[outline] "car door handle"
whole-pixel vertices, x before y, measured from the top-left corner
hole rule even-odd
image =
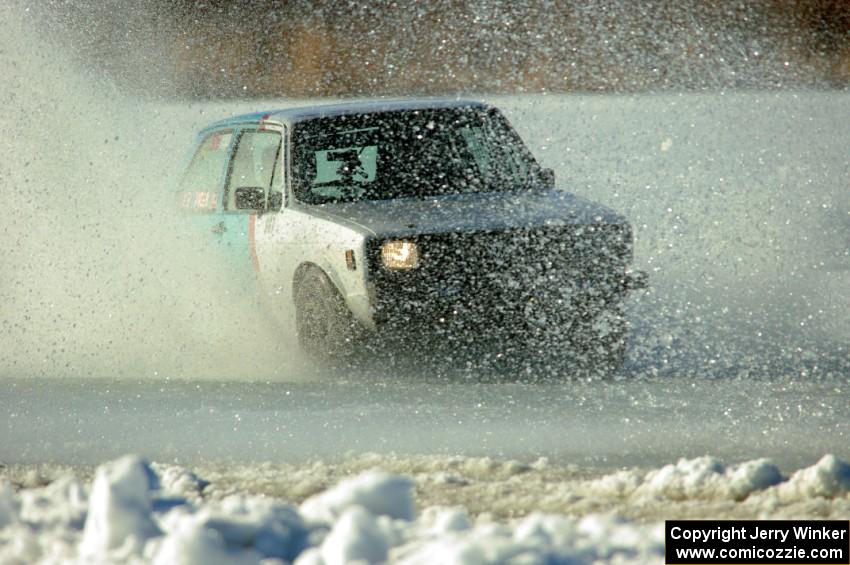
[[[222,221],[211,227],[211,232],[215,234],[220,235],[226,232],[227,230],[225,223]]]

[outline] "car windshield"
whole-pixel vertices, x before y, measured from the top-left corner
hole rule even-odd
[[[494,109],[470,108],[447,109],[389,112],[321,118],[298,124],[294,130],[293,185],[297,199],[311,204],[363,200],[380,200],[408,197],[423,197],[471,192],[512,191],[529,189],[539,168],[530,153],[502,115]]]

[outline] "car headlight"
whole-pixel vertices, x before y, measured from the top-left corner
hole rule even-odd
[[[419,249],[416,243],[408,241],[392,240],[384,243],[381,248],[381,255],[384,266],[389,269],[396,270],[407,270],[416,268],[419,264]]]

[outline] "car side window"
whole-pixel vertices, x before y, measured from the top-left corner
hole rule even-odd
[[[228,152],[233,133],[231,129],[208,134],[201,142],[192,158],[180,183],[181,199],[182,206],[186,208],[204,208],[215,209],[217,204],[216,200],[220,192],[222,179],[227,161]]]
[[[517,152],[507,152],[502,149],[509,143],[514,142],[506,131],[501,131],[490,124],[486,126],[474,126],[461,128],[460,133],[479,170],[484,178],[492,179],[496,178],[507,179],[512,182],[521,184],[530,174],[528,163],[521,159]]]
[[[239,210],[258,210],[265,209],[270,189],[274,186],[281,145],[281,136],[280,132],[251,130],[242,132],[238,140],[231,164],[230,172],[225,191],[225,209],[230,211]]]

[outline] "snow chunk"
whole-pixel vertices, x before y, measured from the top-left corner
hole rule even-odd
[[[180,466],[157,463],[152,463],[151,467],[157,474],[162,491],[167,495],[188,498],[194,498],[200,495],[209,483],[199,477],[192,471]]]
[[[743,463],[733,467],[726,472],[727,482],[727,491],[730,497],[736,500],[742,500],[755,491],[760,491],[781,483],[785,478],[774,464],[767,459],[758,459]]]
[[[674,500],[697,499],[725,499],[742,500],[753,492],[765,489],[782,482],[783,476],[777,467],[767,459],[758,459],[727,468],[718,460],[712,457],[700,457],[693,459],[681,459],[674,465],[668,465],[657,470],[649,472],[634,493],[639,496],[661,496]],[[616,486],[625,490],[626,484],[621,483]],[[626,483],[634,477],[626,477]],[[612,488],[610,484],[606,484],[606,488]]]
[[[165,540],[160,543],[153,541],[155,555],[165,563],[185,547],[187,554],[206,553],[242,559],[242,550],[251,550],[249,557],[256,560],[263,558],[278,559],[290,562],[295,559],[308,543],[308,531],[295,508],[287,504],[252,496],[232,495],[220,501],[203,505],[197,508],[190,504],[178,506],[168,511],[161,519],[161,526],[166,532]]]
[[[247,497],[235,495],[223,500],[219,510],[211,513],[205,522],[205,527],[218,531],[229,546],[238,547],[253,547],[265,557],[275,557],[292,561],[305,546],[308,532],[301,517],[293,506],[254,497]]]
[[[179,522],[177,528],[168,535],[159,546],[152,560],[153,565],[190,565],[201,564],[205,565],[256,564],[262,557],[256,552],[249,549],[229,549],[219,530],[208,528],[204,522],[199,520],[187,519]]]
[[[161,534],[151,515],[152,510],[150,492],[158,486],[155,474],[145,461],[135,456],[127,456],[98,468],[92,490],[81,548],[81,553],[85,555],[93,555],[117,548],[128,542],[136,550],[140,549],[145,539]]]
[[[801,469],[794,473],[788,481],[779,487],[779,496],[784,499],[804,499],[813,497],[830,498],[835,498],[846,495],[850,490],[850,464],[829,453],[823,457],[813,466]]]
[[[456,507],[452,508],[440,507],[430,507],[425,509],[419,518],[418,524],[430,533],[437,535],[441,535],[450,532],[454,532],[468,530],[471,526],[468,513],[464,508]]]
[[[604,476],[591,482],[591,490],[593,494],[610,497],[626,497],[631,495],[640,487],[644,479],[644,475],[634,470],[625,470]]]
[[[681,459],[674,465],[667,465],[655,471],[650,472],[646,477],[644,484],[640,486],[639,490],[652,495],[659,495],[674,499],[684,499],[698,496],[707,490],[715,490],[722,479],[726,469],[720,461],[712,457],[701,457],[694,459]]]
[[[576,528],[578,535],[574,545],[586,563],[602,560],[615,562],[625,557],[644,563],[663,561],[664,551],[664,536],[663,525],[641,527],[614,516],[600,515],[591,515],[581,519]]]
[[[11,484],[4,479],[0,479],[0,529],[17,521],[19,506],[14,490]]]
[[[412,491],[414,484],[412,480],[403,476],[379,472],[368,472],[341,482],[335,487],[310,498],[303,502],[300,508],[302,514],[310,521],[331,523],[351,506],[360,506],[375,516],[384,515],[395,519],[412,520],[415,513]]]
[[[86,490],[74,476],[64,476],[41,488],[23,490],[20,494],[20,515],[23,520],[32,523],[54,526],[66,526],[76,529],[82,529],[85,523],[88,500],[88,496]]]
[[[384,537],[373,516],[361,507],[354,506],[346,509],[334,525],[331,531],[324,541],[320,551],[321,556],[325,565],[342,565],[353,562],[380,563],[386,561],[389,545]]]
[[[577,537],[573,520],[560,516],[535,513],[526,517],[517,524],[513,535],[516,540],[521,542],[568,547],[575,544]]]
[[[42,563],[46,562],[53,563],[70,562],[74,555],[74,551],[67,546],[58,536],[51,536],[46,540],[35,531],[22,522],[19,522],[0,530],[0,563],[9,564]],[[50,545],[50,560],[44,557],[45,549],[42,545]]]

